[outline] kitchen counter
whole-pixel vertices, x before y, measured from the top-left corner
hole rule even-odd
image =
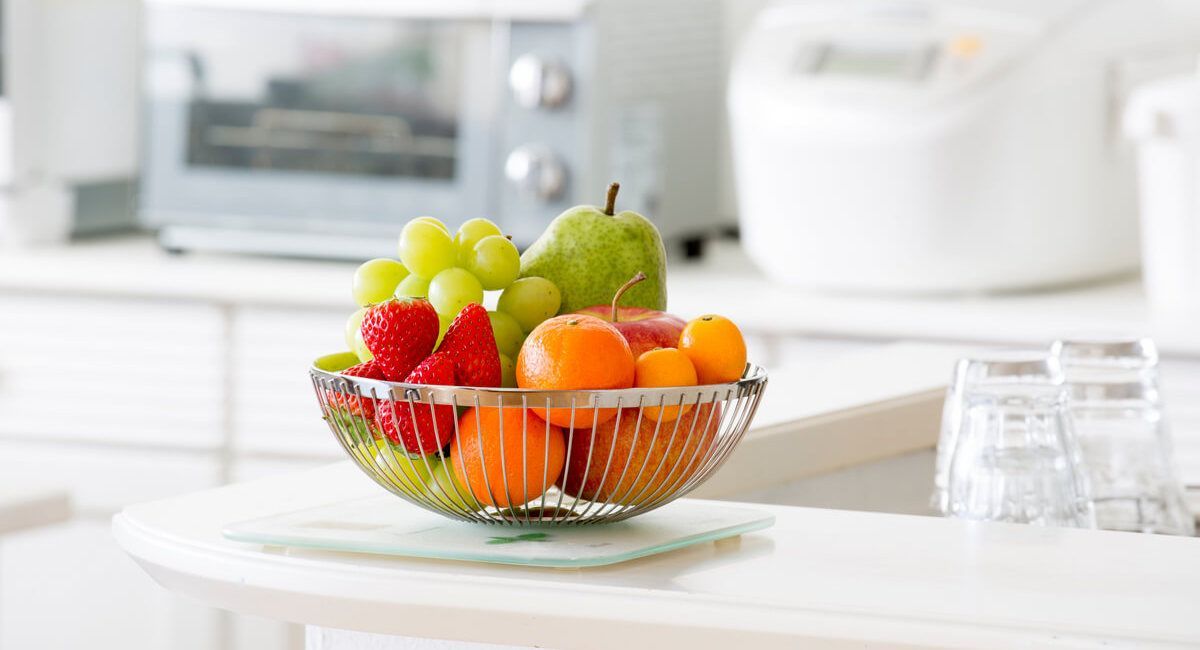
[[[1152,321],[1136,278],[1036,293],[926,297],[822,294],[781,286],[765,279],[735,243],[716,242],[701,263],[673,263],[669,279],[671,310],[686,315],[719,310],[737,319],[744,329],[759,334],[828,336],[894,340],[905,339],[1041,344],[1067,333],[1092,330],[1154,332],[1165,351],[1191,355],[1200,354],[1200,331],[1186,323],[1176,324]],[[353,310],[349,295],[352,264],[199,253],[167,254],[146,236],[86,241],[69,246],[5,250],[0,256],[0,290],[45,293],[92,294],[245,304]]]
[[[112,523],[119,544],[165,588],[234,611],[311,624],[310,635],[328,627],[388,635],[561,648],[664,647],[859,647],[868,643],[925,647],[1194,647],[1200,643],[1200,623],[1194,606],[1200,601],[1200,540],[1106,532],[973,523],[922,517],[755,505],[776,515],[776,526],[730,542],[703,545],[612,566],[579,570],[543,569],[260,547],[226,541],[219,530],[235,521],[378,494],[382,491],[348,462],[306,472],[225,487],[126,508]]]

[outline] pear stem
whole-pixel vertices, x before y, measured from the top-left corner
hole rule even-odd
[[[619,319],[619,315],[618,302],[626,291],[638,283],[647,279],[647,277],[643,272],[639,271],[628,281],[619,288],[614,295],[611,306],[611,322],[616,323]]]
[[[614,216],[615,202],[620,186],[618,182],[612,182],[608,188],[606,198],[604,213],[609,216]]]

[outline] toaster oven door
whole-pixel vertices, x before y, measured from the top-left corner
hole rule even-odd
[[[452,222],[485,213],[488,204],[493,90],[485,80],[496,78],[490,69],[491,24],[484,19],[469,21],[270,12],[150,2],[146,18],[146,116],[141,213],[150,224],[364,235],[396,232],[407,219],[420,214],[435,214]]]

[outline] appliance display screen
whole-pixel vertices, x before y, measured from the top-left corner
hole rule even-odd
[[[156,22],[160,57],[177,56],[179,65],[190,77],[190,95],[184,103],[187,134],[186,163],[192,166],[453,180],[456,171],[463,60],[463,35],[459,26],[446,22],[184,9]]]
[[[926,46],[889,47],[840,44],[827,45],[812,70],[813,74],[917,80],[924,75],[930,49]]]

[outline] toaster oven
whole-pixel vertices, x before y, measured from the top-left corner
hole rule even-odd
[[[532,242],[556,214],[576,203],[598,203],[610,179],[622,182],[622,207],[650,214],[669,240],[697,238],[723,225],[716,209],[717,141],[721,95],[719,0],[623,0],[498,2],[451,0],[436,3],[315,0],[150,0],[145,4],[144,157],[139,213],[168,249],[208,249],[347,258],[394,254],[394,235],[412,217],[429,213],[452,224],[483,215],[497,222],[520,243]]]

